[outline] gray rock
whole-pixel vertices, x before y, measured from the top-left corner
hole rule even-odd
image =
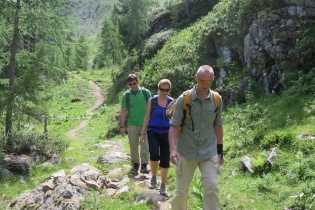
[[[315,7],[289,6],[274,11],[263,17],[254,21],[250,27],[247,35],[244,40],[244,59],[246,64],[246,68],[250,70],[252,75],[264,88],[265,95],[273,93],[280,94],[283,90],[287,88],[285,82],[285,76],[280,68],[280,64],[296,41],[300,39],[303,34],[298,31],[301,29],[295,26],[296,21],[301,21],[302,18],[305,28],[315,23],[314,17],[315,15]],[[297,5],[310,6],[315,4],[314,0],[313,1],[291,0],[293,1],[286,0]]]
[[[240,170],[244,172],[248,171],[251,175],[254,172],[252,168],[252,163],[250,158],[246,156],[242,157],[242,158],[240,162]]]
[[[12,176],[13,174],[13,173],[6,169],[2,168],[0,168],[0,176]]]
[[[131,192],[130,188],[127,186],[125,186],[116,191],[117,196],[118,194],[129,193]]]
[[[33,162],[31,158],[25,155],[19,155],[11,154],[9,155],[5,155],[3,161],[3,162],[5,165],[10,171],[22,174],[28,174],[32,169]]]
[[[101,163],[112,164],[122,162],[130,159],[130,157],[123,153],[119,152],[108,152],[103,154],[98,158],[97,163]]]
[[[274,147],[269,155],[268,160],[268,162],[272,165],[277,156],[277,153],[275,148]]]
[[[315,7],[315,1],[313,0],[284,0],[289,4],[293,4],[299,6],[314,7]]]

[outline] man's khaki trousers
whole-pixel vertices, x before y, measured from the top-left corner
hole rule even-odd
[[[141,164],[147,164],[149,160],[149,147],[147,137],[145,138],[145,142],[140,142],[140,134],[142,127],[143,126],[128,126],[128,135],[130,147],[130,151],[131,161],[132,164],[136,163]],[[139,143],[140,145],[140,155],[141,161],[140,163],[139,154]]]
[[[187,210],[187,201],[188,197],[189,187],[194,175],[194,173],[198,165],[201,175],[201,179],[203,187],[203,210],[220,210],[219,192],[218,189],[217,177],[220,171],[220,166],[218,158],[216,154],[215,156],[204,161],[201,161],[199,157],[197,160],[190,160],[180,156],[179,164],[175,166],[177,184],[173,198],[172,205],[172,210]]]

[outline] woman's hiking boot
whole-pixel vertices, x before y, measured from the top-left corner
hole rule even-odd
[[[166,189],[166,184],[165,183],[161,183],[160,190],[160,194],[164,196],[169,197],[169,196]]]
[[[157,181],[156,176],[152,176],[149,187],[149,189],[156,189],[156,187]]]
[[[142,164],[141,167],[140,172],[145,174],[149,174],[150,172],[147,168],[147,164],[145,163],[146,164]]]
[[[139,165],[138,163],[134,163],[132,168],[131,169],[129,173],[134,175],[138,175]]]

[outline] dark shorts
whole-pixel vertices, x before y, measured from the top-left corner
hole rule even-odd
[[[168,133],[166,133],[160,134],[153,131],[149,131],[147,132],[148,138],[149,148],[150,156],[150,160],[153,161],[160,161],[159,166],[162,168],[169,168],[170,166],[170,153],[169,148]]]

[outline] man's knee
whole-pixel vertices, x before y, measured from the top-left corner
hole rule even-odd
[[[202,181],[205,195],[206,194],[210,194],[216,191],[218,191],[218,183],[216,178],[208,177],[202,177]]]

